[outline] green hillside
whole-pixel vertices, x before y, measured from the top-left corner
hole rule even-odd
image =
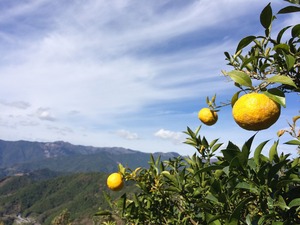
[[[103,195],[103,191],[106,191],[114,196],[120,195],[122,193],[113,193],[106,188],[106,181],[107,175],[102,173],[82,173],[56,177],[54,178],[37,181],[31,176],[26,175],[10,177],[3,179],[0,183],[0,219],[5,220],[5,224],[11,224],[18,214],[23,218],[31,217],[38,223],[47,225],[51,223],[52,219],[65,209],[68,209],[71,215],[71,219],[76,221],[72,224],[92,224],[93,215],[99,208],[106,209],[107,205]]]

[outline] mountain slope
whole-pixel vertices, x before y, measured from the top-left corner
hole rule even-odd
[[[105,209],[108,207],[101,192],[106,191],[115,197],[120,196],[123,192],[109,192],[105,184],[106,182],[107,175],[102,173],[79,173],[65,176],[60,176],[55,178],[39,181],[35,181],[31,175],[28,175],[16,177],[10,177],[0,181],[0,218],[6,218],[5,224],[12,224],[17,217],[18,214],[24,218],[30,218],[41,224],[50,224],[53,218],[65,209],[69,209],[73,221],[75,218],[78,223],[73,224],[81,224],[78,222],[85,219],[85,224],[92,224],[93,215],[100,208]],[[127,189],[127,191],[133,187],[127,186],[124,191]],[[42,171],[39,173],[43,173],[48,171]]]
[[[75,145],[65,142],[39,142],[17,141],[13,142],[0,140],[0,178],[8,175],[12,175],[18,173],[25,173],[41,169],[47,168],[54,171],[65,172],[112,172],[116,170],[119,162],[132,168],[139,167],[147,167],[150,158],[150,154],[123,148],[115,147],[108,148],[106,147],[98,147]],[[153,154],[156,158],[159,154],[163,159],[166,159],[179,156],[177,153],[155,153]]]

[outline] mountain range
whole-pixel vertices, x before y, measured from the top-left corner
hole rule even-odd
[[[131,168],[140,167],[147,167],[150,157],[150,153],[146,153],[134,150],[118,147],[98,147],[78,145],[74,145],[70,143],[62,141],[50,142],[13,141],[0,140],[0,178],[3,177],[22,173],[26,173],[47,168],[53,171],[58,172],[70,173],[79,172],[102,172],[109,173],[117,170],[117,165],[120,163]],[[179,154],[174,152],[164,153],[157,152],[152,155],[155,157],[161,156],[163,160],[179,156]]]
[[[107,174],[113,172],[117,171],[119,162],[131,168],[142,167],[148,167],[148,162],[150,159],[150,153],[146,153],[134,150],[118,147],[98,147],[75,145],[63,141],[49,142],[9,141],[0,140],[0,223],[9,225],[16,224],[51,224],[52,219],[65,209],[71,213],[72,224],[94,224],[94,219],[93,215],[99,207],[106,210],[109,207],[103,197],[103,192],[107,192],[115,196],[115,194],[119,195],[122,193],[113,193],[108,190],[106,186],[106,182]],[[177,153],[171,152],[169,153],[153,153],[154,158],[160,156],[162,160],[180,156]],[[125,191],[131,191],[135,188],[129,182],[125,187]]]

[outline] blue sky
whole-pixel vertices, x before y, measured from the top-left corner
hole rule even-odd
[[[237,89],[221,74],[221,70],[228,70],[223,52],[228,51],[233,53],[240,39],[249,35],[258,35],[264,32],[259,22],[259,14],[269,1],[221,0],[216,1],[204,0],[164,0],[158,1],[138,0],[114,0],[110,1],[96,0],[44,0],[10,1],[0,0],[0,48],[1,52],[0,65],[0,139],[9,140],[50,141],[62,140],[75,144],[99,146],[118,146],[148,152],[164,152],[175,151],[185,155],[194,153],[194,149],[182,143],[186,137],[182,132],[188,126],[194,130],[201,124],[197,117],[198,110],[206,106],[206,96],[212,96],[217,93],[217,103],[228,101]],[[235,124],[231,116],[230,106],[219,111],[219,122],[213,127],[202,126],[201,133],[209,139],[220,138],[220,142],[226,143],[229,139],[240,145],[255,133],[244,131]],[[299,95],[287,95],[287,108],[283,110],[279,120],[270,130],[258,132],[256,143],[266,139],[276,140],[276,131],[287,127],[287,121],[299,113]],[[276,31],[287,25],[299,23],[299,19],[295,15],[279,16],[274,29]],[[287,4],[283,1],[271,1],[275,12]],[[285,152],[296,153],[295,149],[288,146],[282,146]]]

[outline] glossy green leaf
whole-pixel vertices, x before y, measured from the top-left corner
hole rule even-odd
[[[293,199],[288,205],[288,207],[291,207],[289,208],[293,207],[300,206],[300,198],[295,198],[297,199]]]
[[[276,51],[282,50],[283,51],[287,53],[288,53],[290,49],[289,45],[281,43],[279,44],[274,46],[273,50]]]
[[[260,21],[262,26],[266,29],[268,29],[270,26],[272,22],[273,15],[272,13],[272,9],[270,3],[263,9],[263,10],[260,15]]]
[[[277,140],[271,147],[269,153],[269,160],[272,161],[277,157],[278,159],[278,154],[277,149],[279,141]]]
[[[277,36],[277,40],[276,38],[278,44],[279,43],[281,42],[281,39],[285,31],[291,27],[292,26],[288,26],[286,27],[281,30],[280,31]]]
[[[236,50],[236,53],[247,46],[254,40],[257,38],[254,36],[248,36],[244,38],[239,42],[239,43]]]
[[[231,100],[231,106],[233,107],[236,101],[238,100],[239,96],[239,95],[241,91],[236,92],[232,97]]]
[[[296,61],[295,57],[291,56],[293,55],[287,54],[284,53],[286,65],[287,65],[288,70],[291,70],[293,68]]]
[[[224,54],[226,57],[226,59],[230,59],[231,57],[229,53],[228,52],[224,52]]]
[[[239,155],[239,160],[242,166],[246,166],[247,164],[248,159],[250,154],[251,146],[255,136],[254,134],[250,139],[248,139],[242,147],[242,150],[240,154]]]
[[[259,146],[255,149],[254,154],[254,160],[256,164],[256,165],[260,165],[261,155],[261,153],[264,147],[268,142],[270,140],[266,140],[268,141],[265,141],[259,144]]]
[[[215,139],[209,143],[209,147],[211,148],[216,144],[219,139]]]
[[[272,89],[269,89],[266,91],[262,93],[268,96],[268,97],[279,104],[284,107],[286,107],[286,101],[284,93],[280,90],[276,88]]]
[[[294,145],[300,145],[300,140],[291,140],[286,142],[283,144]]]
[[[274,83],[279,83],[292,86],[296,88],[297,88],[297,86],[292,79],[293,78],[287,77],[289,76],[279,75],[275,75],[267,79],[267,82]]]
[[[217,143],[219,144],[214,145],[211,150],[213,152],[217,151],[223,144],[221,143]]]
[[[292,29],[291,33],[293,38],[299,37],[300,35],[300,24],[296,24],[298,25],[295,25]]]
[[[252,82],[250,78],[246,73],[241,71],[234,70],[232,71],[227,73],[230,78],[235,82],[243,86],[250,87],[252,87]]]
[[[300,7],[292,6],[288,6],[286,7],[281,9],[278,13],[279,14],[291,13],[296,12],[300,12]]]

